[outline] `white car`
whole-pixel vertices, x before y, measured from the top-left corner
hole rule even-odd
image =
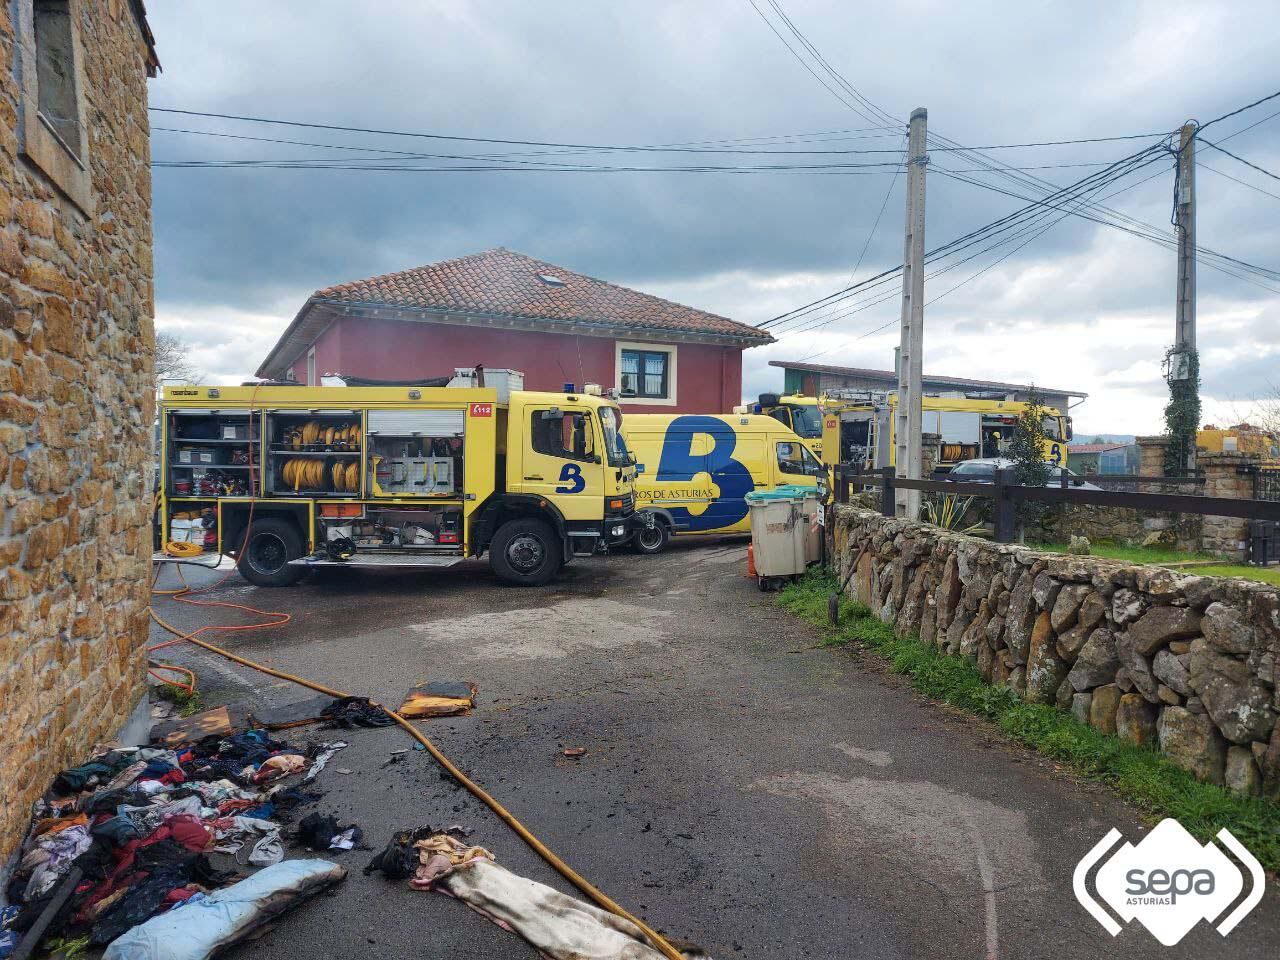
[[[994,474],[997,469],[1012,470],[1016,465],[1013,460],[1005,458],[984,458],[964,461],[955,465],[945,477],[956,481],[989,483],[994,481]],[[1066,469],[1069,488],[1084,490],[1101,490],[1102,488],[1082,480],[1072,470]],[[1046,487],[1060,487],[1062,468],[1051,466],[1051,474]]]

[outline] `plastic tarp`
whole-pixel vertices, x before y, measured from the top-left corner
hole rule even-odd
[[[102,960],[206,960],[216,951],[245,937],[264,924],[302,900],[343,879],[347,872],[340,865],[320,859],[301,859],[276,863],[237,883],[194,901],[174,908],[133,928],[113,941],[106,949]]]

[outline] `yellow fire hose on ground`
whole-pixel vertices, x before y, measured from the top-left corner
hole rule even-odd
[[[385,710],[391,718],[419,742],[448,773],[496,814],[554,869],[603,909],[633,923],[668,960],[687,960],[667,940],[641,920],[631,914],[570,867],[545,845],[502,805],[454,764],[418,729],[398,713],[372,701]],[[185,640],[241,665],[274,677],[295,683],[322,694],[338,698],[351,695],[286,672],[277,670],[247,659],[198,638],[192,633],[185,633],[160,618],[153,608],[149,607],[150,616],[161,627],[178,638],[163,645]],[[171,592],[176,598],[184,591]],[[262,624],[269,627],[279,624]]]

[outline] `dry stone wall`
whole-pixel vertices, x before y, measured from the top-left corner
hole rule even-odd
[[[1007,685],[1026,701],[1057,705],[1100,731],[1158,749],[1197,777],[1241,792],[1280,799],[1280,691],[1276,682],[1280,655],[1280,590],[1244,580],[1179,575],[1169,570],[1102,559],[1041,553],[1015,545],[1000,545],[917,522],[888,518],[858,506],[836,505],[828,525],[831,554],[841,580],[851,576],[851,593],[903,636],[913,634],[949,654],[970,658],[987,681]]]
[[[88,192],[72,200],[31,157],[17,126],[25,95],[18,80],[31,65],[30,0],[15,0],[0,11],[0,790],[0,858],[15,849],[26,827],[31,804],[59,769],[83,758],[94,742],[114,736],[143,692],[150,537],[150,434],[152,421],[152,269],[146,51],[131,4],[117,0],[71,3],[78,39]],[[42,123],[27,109],[25,123]]]

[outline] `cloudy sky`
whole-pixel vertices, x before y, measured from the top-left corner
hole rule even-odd
[[[191,343],[194,361],[210,381],[231,382],[249,375],[310,292],[328,285],[500,246],[753,324],[844,288],[865,246],[857,280],[901,262],[904,177],[888,166],[823,172],[447,172],[264,168],[156,168],[154,173],[157,323]],[[165,71],[151,83],[151,106],[355,127],[549,143],[645,145],[723,141],[770,150],[897,150],[903,131],[854,111],[814,78],[746,0],[542,0],[379,0],[375,3],[223,0],[215,4],[152,3],[150,14]],[[912,107],[927,106],[931,132],[971,146],[1152,134],[1151,138],[989,151],[987,156],[1062,186],[1142,149],[1190,118],[1209,121],[1279,89],[1274,57],[1280,10],[1273,2],[859,3],[777,0],[794,25],[865,99],[905,124]],[[941,374],[1032,382],[1090,393],[1075,417],[1081,432],[1156,432],[1165,393],[1159,365],[1173,332],[1175,257],[1163,246],[1075,216],[1037,236],[1033,232],[951,269],[927,283],[925,370]],[[459,161],[386,159],[391,149],[548,162],[545,148],[414,139],[152,113],[155,161],[247,161],[382,157],[381,165],[443,166]],[[1207,419],[1241,416],[1280,379],[1280,281],[1243,281],[1200,264],[1199,333]],[[1200,244],[1240,260],[1280,271],[1280,182],[1202,145],[1197,183]],[[744,354],[746,394],[781,385],[772,359],[891,367],[897,299],[851,313],[866,297],[779,328],[780,342]],[[928,182],[927,247],[932,249],[1016,210],[1024,202],[938,174],[939,167],[1014,190],[969,157],[938,151]],[[556,162],[637,166],[891,163],[898,154],[556,154]],[[1163,157],[1100,193],[1111,208],[1167,231],[1173,186],[1172,157]],[[1264,168],[1280,172],[1280,119],[1280,98],[1215,125],[1205,136]],[[342,145],[355,151],[211,136],[176,130]],[[767,0],[755,0],[775,28],[804,53]]]

